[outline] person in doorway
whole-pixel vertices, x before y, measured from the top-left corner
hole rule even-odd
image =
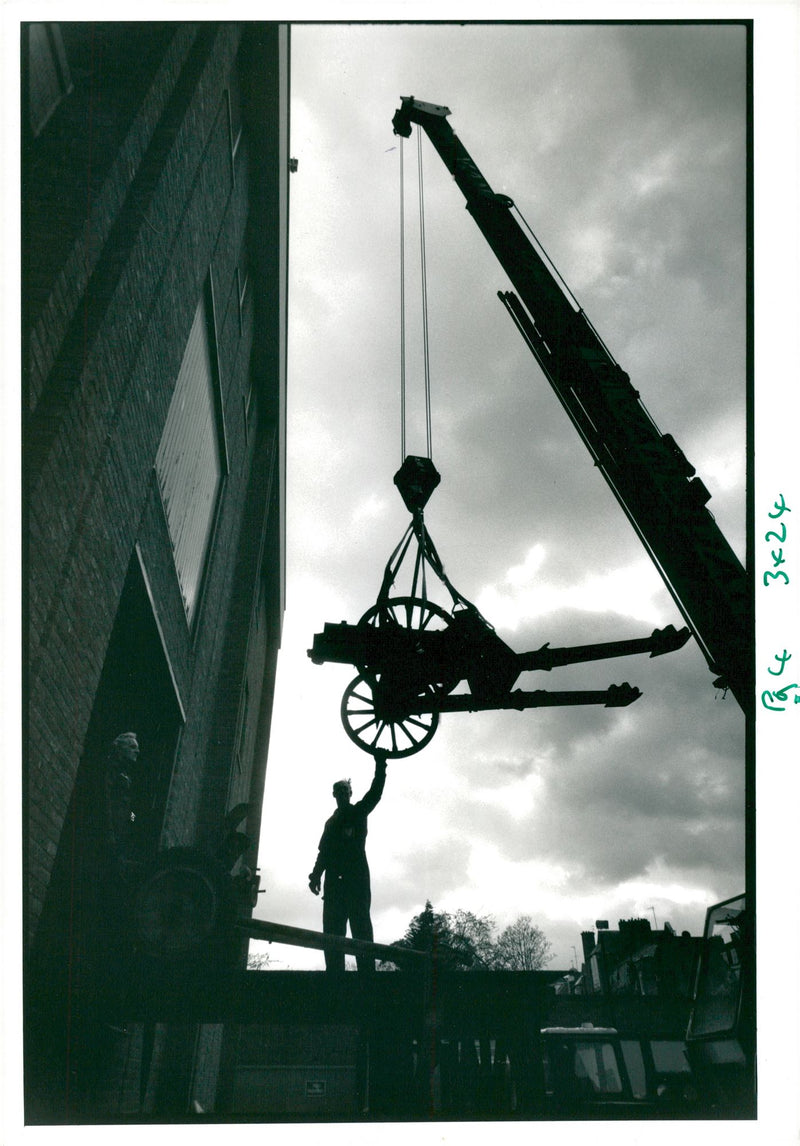
[[[365,847],[368,817],[381,799],[386,777],[386,755],[375,751],[375,773],[369,790],[359,802],[352,804],[352,788],[349,779],[335,782],[331,791],[338,807],[325,824],[315,865],[309,876],[309,888],[318,896],[323,872],[325,876],[323,900],[323,930],[326,934],[345,936],[349,921],[352,938],[373,941],[373,932],[370,914],[371,895],[370,876]],[[326,971],[343,972],[345,968],[344,952],[325,950]],[[375,962],[373,957],[357,956],[358,971],[375,972]]]
[[[124,879],[130,875],[135,861],[136,814],[133,805],[133,791],[140,749],[136,732],[124,732],[117,736],[113,742],[106,762],[104,782],[105,792],[106,833],[107,846]]]

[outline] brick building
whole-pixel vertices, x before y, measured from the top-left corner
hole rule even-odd
[[[245,917],[252,909],[275,667],[284,605],[286,300],[288,225],[288,28],[274,23],[162,23],[29,24],[22,27],[24,725],[25,1118],[31,1122],[95,1121],[140,1113],[182,1113],[214,1104],[214,1064],[222,1037],[216,1026],[174,1030],[156,1021],[125,1025],[119,1015],[133,973],[131,927],[138,886],[166,849],[190,848],[241,891],[234,910]],[[247,941],[233,936],[225,958],[243,966]]]

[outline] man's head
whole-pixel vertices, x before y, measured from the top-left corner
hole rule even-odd
[[[347,806],[350,802],[352,794],[352,787],[349,779],[343,779],[334,783],[332,793],[338,807]]]
[[[129,762],[134,763],[137,761],[140,750],[136,733],[130,732],[126,732],[121,734],[114,739],[114,747],[120,757]]]

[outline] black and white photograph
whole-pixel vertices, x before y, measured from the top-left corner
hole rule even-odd
[[[776,148],[792,175],[768,220],[759,193],[759,108],[776,86],[759,56],[759,15],[714,7],[669,19],[586,18],[346,20],[223,18],[17,21],[20,109],[22,754],[20,1103],[26,1128],[266,1125],[266,1134],[307,1124],[415,1133],[434,1124],[452,1142],[463,1124],[562,1124],[654,1122],[758,1124],[789,1109],[791,1067],[763,1083],[776,1054],[771,1032],[798,1019],[762,1004],[763,969],[793,979],[794,884],[774,880],[792,849],[786,775],[797,717],[797,465],[781,448],[788,430],[760,420],[759,349],[769,342],[786,386],[796,325],[797,226],[777,223],[796,190],[796,138]],[[786,287],[762,325],[759,268],[782,265],[776,231],[786,240]]]

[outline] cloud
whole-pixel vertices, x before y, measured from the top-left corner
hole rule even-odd
[[[398,910],[408,909],[410,915],[428,899],[439,903],[453,890],[462,886],[468,867],[471,849],[467,840],[460,833],[447,835],[419,845],[403,856],[401,861],[389,868],[388,874],[391,881],[391,903]]]
[[[588,574],[578,583],[570,585],[555,581],[545,575],[546,550],[538,544],[529,551],[522,565],[510,567],[501,585],[487,585],[480,591],[476,603],[483,614],[492,618],[496,629],[515,631],[527,621],[540,619],[569,609],[575,617],[581,613],[610,613],[655,626],[664,621],[665,614],[663,585],[648,560],[643,559],[632,565],[597,574]],[[537,581],[533,580],[541,570],[543,575]]]
[[[384,516],[387,511],[388,505],[387,500],[373,492],[369,494],[354,507],[351,520],[354,526],[358,526],[367,521]]]

